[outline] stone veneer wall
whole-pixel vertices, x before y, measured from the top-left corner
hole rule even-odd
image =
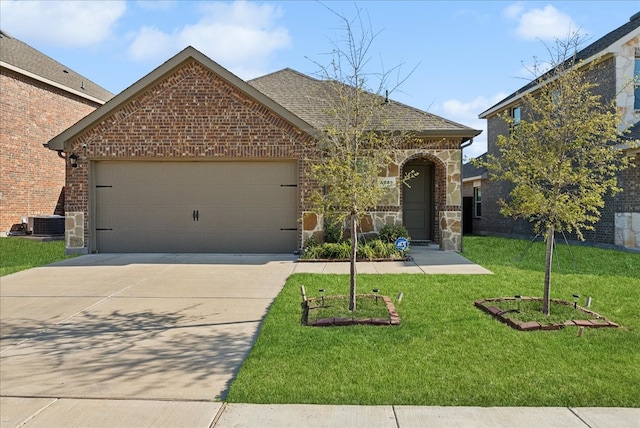
[[[462,243],[462,210],[461,151],[459,147],[460,141],[441,139],[436,139],[412,143],[397,156],[397,163],[389,165],[383,177],[396,177],[397,185],[383,198],[383,204],[363,218],[360,225],[361,233],[378,232],[386,224],[402,225],[402,202],[401,179],[404,173],[403,166],[408,162],[414,159],[422,158],[432,161],[435,166],[435,189],[434,200],[436,217],[434,221],[434,239],[440,246],[442,250],[460,251]],[[312,237],[322,240],[322,218],[308,211],[303,213],[303,241]]]
[[[84,232],[85,229],[84,224],[84,213],[80,212],[67,212],[65,220],[65,247],[69,253],[83,253],[85,245]]]
[[[615,245],[621,246],[627,248],[640,249],[640,213],[615,213]]]

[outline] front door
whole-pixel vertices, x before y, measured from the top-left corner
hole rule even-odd
[[[418,173],[418,176],[409,181],[407,186],[403,186],[403,223],[413,241],[429,241],[433,240],[434,196],[434,166],[430,161],[418,160],[411,161],[404,166],[404,171],[407,172],[412,170]]]

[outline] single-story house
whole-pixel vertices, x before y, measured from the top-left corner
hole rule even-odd
[[[0,103],[2,109],[0,119],[0,235],[31,232],[44,235],[64,233],[64,203],[65,161],[54,152],[43,150],[42,145],[112,98],[113,94],[86,78],[5,32],[0,31]]]
[[[66,249],[71,253],[116,252],[294,252],[302,247],[304,240],[322,230],[322,220],[310,212],[308,197],[315,186],[309,176],[309,162],[319,156],[318,137],[326,124],[316,90],[323,82],[288,68],[247,82],[242,80],[192,47],[188,47],[48,143],[48,148],[65,154],[68,160],[66,171]],[[444,250],[461,250],[461,147],[470,144],[479,131],[390,100],[386,106],[398,120],[391,126],[399,130],[410,126],[419,140],[408,143],[397,163],[389,165],[386,175],[392,185],[387,199],[361,222],[363,231],[376,231],[386,223],[405,224],[414,240],[435,242]],[[399,179],[407,168],[418,171],[421,178],[402,188]]]

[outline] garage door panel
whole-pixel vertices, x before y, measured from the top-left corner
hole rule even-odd
[[[297,187],[289,187],[297,183],[297,170],[295,161],[277,162],[98,162],[94,164],[96,211],[94,217],[96,233],[96,250],[102,252],[292,252],[297,246],[297,232],[280,230],[297,227]]]

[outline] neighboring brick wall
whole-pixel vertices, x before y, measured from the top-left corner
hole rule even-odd
[[[3,68],[0,73],[0,103],[2,110],[0,116],[0,191],[2,195],[0,199],[0,234],[7,233],[13,224],[20,223],[23,217],[41,215],[64,214],[63,203],[64,198],[63,191],[65,180],[65,161],[59,157],[56,152],[43,148],[44,144],[94,110],[100,105],[84,99],[12,71]]]

